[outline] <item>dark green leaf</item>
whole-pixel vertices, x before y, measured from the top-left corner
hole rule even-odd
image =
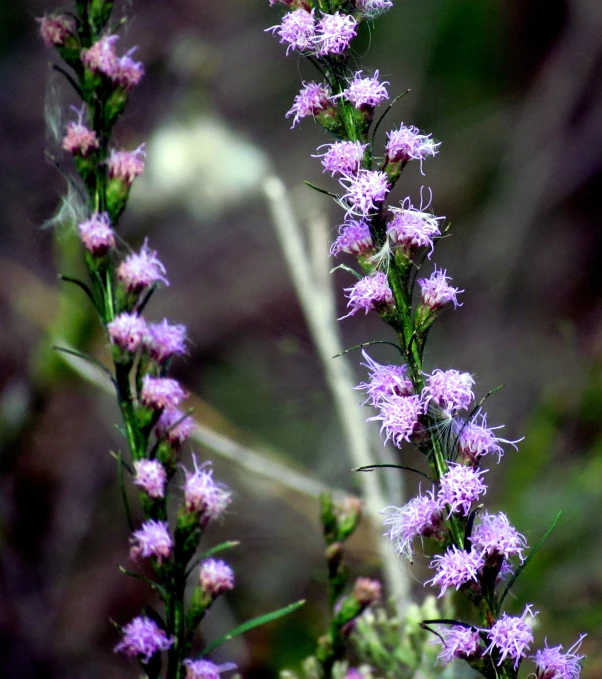
[[[305,184],[311,188],[319,192],[329,196],[335,199],[335,200],[339,200],[340,197],[338,195],[326,190],[319,187],[315,185],[308,181],[304,181]]]
[[[376,469],[383,468],[389,468],[400,469],[410,471],[418,474],[424,477],[428,480],[432,482],[432,479],[428,475],[421,471],[411,467],[401,465],[391,464],[374,464],[360,467],[352,469],[352,471],[359,472],[370,472]]]

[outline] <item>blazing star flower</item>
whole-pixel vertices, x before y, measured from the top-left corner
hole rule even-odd
[[[386,12],[393,6],[393,2],[390,0],[356,0],[356,4],[357,10],[361,12],[366,19],[373,19]]]
[[[162,413],[155,427],[156,436],[161,439],[165,439],[173,446],[178,448],[183,445],[193,431],[197,428],[193,419],[182,411],[176,408],[166,408]]]
[[[214,598],[234,588],[234,574],[231,568],[222,560],[208,559],[201,563],[199,575],[199,584],[203,591],[209,594]]]
[[[374,579],[363,577],[358,577],[354,583],[353,596],[355,599],[361,606],[366,607],[375,603],[381,599],[382,589],[382,585],[380,581]]]
[[[383,397],[394,395],[403,396],[408,396],[414,393],[413,385],[411,381],[407,376],[407,365],[386,365],[380,364],[373,359],[362,349],[362,354],[366,362],[361,365],[367,367],[370,373],[369,382],[360,383],[355,389],[363,390],[367,393],[367,398],[363,405],[367,403],[373,406],[378,406]]]
[[[422,395],[425,403],[433,403],[450,416],[455,415],[459,410],[468,408],[474,398],[474,394],[471,389],[475,381],[469,373],[461,373],[456,370],[443,371],[437,368],[431,375],[427,375],[427,385],[424,389]]]
[[[366,255],[374,249],[374,244],[369,226],[366,222],[357,220],[348,220],[339,227],[339,235],[333,243],[330,249],[331,256],[335,256],[343,252],[358,255]]]
[[[167,479],[166,471],[162,464],[156,460],[151,460],[146,459],[134,461],[134,465],[135,475],[133,479],[133,483],[138,486],[150,497],[156,499],[163,498],[165,493],[165,486]]]
[[[344,53],[348,48],[351,41],[357,34],[357,22],[353,16],[344,14],[340,12],[333,14],[323,14],[320,20],[317,22],[315,40],[316,53],[318,56],[335,55]]]
[[[393,541],[399,554],[411,560],[413,555],[412,542],[416,537],[434,535],[442,521],[442,510],[440,504],[434,497],[433,491],[428,491],[425,495],[420,494],[401,507],[388,506],[381,513],[386,515],[382,525],[389,527],[385,535]]]
[[[348,175],[357,172],[360,168],[364,153],[369,143],[363,144],[358,141],[340,141],[330,144],[321,145],[318,150],[325,147],[329,149],[322,154],[314,157],[321,157],[323,166],[325,172],[329,172],[333,175],[339,173]]]
[[[187,512],[200,512],[200,518],[202,523],[219,518],[231,501],[231,495],[224,485],[216,482],[213,478],[213,470],[197,466],[196,457],[193,457],[195,472],[186,471],[184,490],[185,505]]]
[[[187,396],[187,394],[175,379],[164,377],[153,377],[149,375],[145,375],[142,382],[141,399],[142,404],[154,410],[161,410],[165,408],[177,408]]]
[[[481,630],[487,634],[490,644],[484,652],[489,655],[494,648],[499,652],[498,667],[502,664],[506,658],[514,659],[514,670],[518,667],[534,639],[532,629],[533,622],[538,612],[532,612],[532,605],[527,605],[521,617],[512,617],[504,613],[491,629]]]
[[[340,319],[346,318],[354,314],[363,309],[366,314],[371,310],[378,310],[388,305],[393,305],[393,295],[389,287],[386,275],[381,272],[375,272],[361,279],[353,286],[344,289],[348,294],[348,302],[347,307],[352,310]]]
[[[478,500],[486,492],[487,488],[481,477],[486,472],[477,471],[470,467],[459,464],[450,463],[448,472],[441,477],[438,495],[439,502],[443,505],[449,505],[451,512],[459,512],[465,516],[469,515],[472,504]]]
[[[488,428],[485,414],[479,414],[481,419],[479,424],[477,424],[476,417],[467,422],[458,425],[459,430],[458,441],[458,451],[460,455],[470,462],[477,462],[479,458],[485,455],[494,454],[498,456],[498,462],[505,452],[499,443],[506,443],[518,449],[516,445],[521,439],[517,441],[512,441],[500,438],[495,436],[494,430],[502,428],[503,425]]]
[[[145,240],[140,252],[129,255],[119,266],[117,270],[117,278],[122,282],[129,292],[139,293],[145,288],[159,282],[169,285],[169,282],[164,275],[166,271],[164,266],[157,257],[157,252],[149,249],[147,240]]]
[[[443,664],[447,664],[457,658],[467,659],[476,656],[480,651],[480,636],[477,630],[473,628],[455,625],[450,628],[439,626],[437,630],[442,639],[438,638],[430,642],[431,645],[443,643],[443,648],[437,657]]]
[[[112,343],[134,354],[141,345],[147,333],[147,325],[144,319],[135,313],[126,313],[124,312],[115,317],[115,319],[107,324],[107,329]]]
[[[113,69],[117,58],[115,50],[115,44],[120,37],[116,35],[105,35],[91,46],[91,47],[82,51],[81,58],[83,63],[89,70],[109,76]]]
[[[303,87],[298,95],[295,97],[293,105],[290,110],[286,113],[286,118],[294,114],[292,129],[303,117],[315,116],[328,107],[331,103],[332,91],[328,85],[311,81],[308,83],[303,82]]]
[[[167,635],[153,620],[147,617],[136,617],[129,623],[122,628],[123,638],[121,642],[115,646],[114,652],[123,652],[127,655],[132,656],[140,656],[141,661],[146,664],[155,653],[167,650],[172,646],[175,640]]]
[[[52,15],[35,19],[40,25],[40,34],[46,47],[50,48],[54,46],[60,47],[65,45],[67,39],[73,35],[74,27],[73,19],[65,15]]]
[[[374,108],[390,97],[385,86],[389,84],[387,81],[383,82],[379,82],[379,71],[377,70],[372,77],[361,78],[362,71],[356,72],[347,89],[340,95],[348,100],[357,108]]]
[[[218,665],[206,660],[197,660],[187,659],[182,662],[186,668],[186,674],[185,679],[220,679],[220,673],[236,669],[238,667],[233,663],[225,663]]]
[[[300,8],[286,14],[283,18],[281,23],[265,30],[277,34],[280,38],[280,44],[287,44],[286,54],[288,55],[291,50],[296,50],[300,52],[309,52],[313,50],[315,42],[315,10],[308,11],[303,8]]]
[[[386,173],[379,171],[374,171],[361,169],[355,174],[345,174],[339,181],[346,190],[346,193],[341,198],[348,203],[347,214],[358,214],[364,217],[367,217],[376,212],[380,203],[384,201],[391,187],[390,187]]]
[[[437,573],[433,578],[424,584],[431,584],[435,587],[442,587],[438,597],[442,597],[450,586],[457,589],[471,581],[477,581],[478,574],[485,564],[483,555],[475,550],[468,552],[458,549],[455,545],[449,549],[442,555],[436,555],[430,564],[430,568],[436,569]]]
[[[163,363],[175,355],[183,355],[187,352],[186,347],[186,326],[170,324],[165,318],[161,323],[156,323],[148,324],[147,332],[144,339],[144,345],[150,356],[160,363]]]
[[[490,555],[500,555],[507,559],[513,556],[517,556],[521,562],[524,562],[523,550],[527,548],[526,538],[512,526],[504,513],[494,514],[484,512],[479,518],[479,523],[475,526],[471,536],[472,546]]]
[[[425,411],[419,396],[403,396],[393,395],[391,396],[383,396],[378,404],[379,414],[368,419],[367,421],[381,421],[381,437],[384,432],[384,444],[391,440],[396,447],[401,447],[403,441],[409,441],[415,430],[419,417]]]
[[[106,163],[109,171],[109,178],[121,180],[130,186],[136,177],[143,173],[145,166],[145,161],[146,151],[144,150],[145,144],[143,143],[132,152],[112,150]]]
[[[389,240],[393,245],[403,247],[410,255],[419,248],[428,248],[430,258],[434,246],[433,239],[441,234],[438,222],[445,219],[416,209],[412,205],[408,197],[403,203],[401,208],[392,208],[391,210],[394,214],[393,219],[387,224],[387,234]]]
[[[96,212],[91,215],[89,219],[79,224],[78,228],[83,245],[93,256],[98,257],[106,255],[108,251],[115,247],[115,236],[111,227],[109,215],[105,212],[101,213]]]
[[[173,545],[167,521],[160,521],[150,520],[142,524],[141,530],[133,532],[131,540],[130,557],[136,559],[141,556],[146,557],[155,556],[160,563],[164,558],[169,558]]]
[[[431,135],[422,135],[415,126],[404,126],[402,123],[399,129],[390,131],[387,135],[388,139],[386,146],[387,157],[390,162],[406,162],[412,159],[423,161],[427,156],[434,156],[438,151],[439,143],[435,142],[431,139]]]
[[[423,278],[418,280],[421,290],[421,300],[423,304],[433,310],[439,309],[448,304],[452,303],[455,309],[462,304],[457,301],[457,295],[465,291],[452,287],[447,283],[452,279],[446,275],[446,269],[435,270],[428,279]]]
[[[568,649],[566,653],[563,652],[563,646],[548,647],[546,638],[545,643],[545,648],[536,652],[535,656],[529,656],[534,660],[537,670],[536,675],[537,679],[579,679],[581,668],[581,661],[586,657],[582,655],[577,655],[582,642],[586,635],[581,635],[575,644]]]
[[[80,109],[73,107],[77,115],[77,121],[70,121],[67,125],[67,132],[62,142],[62,148],[71,154],[86,157],[91,151],[99,148],[99,142],[95,131],[90,129],[83,123],[84,107]]]

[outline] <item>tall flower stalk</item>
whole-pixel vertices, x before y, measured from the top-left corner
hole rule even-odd
[[[525,657],[534,661],[536,679],[578,678],[583,657],[578,653],[582,638],[565,653],[561,646],[539,650],[532,656],[534,609],[528,604],[520,616],[510,615],[503,608],[512,586],[540,545],[528,552],[525,538],[510,524],[504,513],[490,514],[480,504],[487,489],[483,461],[503,458],[505,447],[519,443],[500,438],[482,408],[485,398],[475,404],[474,381],[469,372],[426,368],[424,356],[429,331],[442,311],[459,306],[461,290],[453,286],[447,272],[435,265],[430,275],[421,276],[421,269],[432,259],[437,242],[444,233],[443,219],[430,212],[430,204],[415,206],[409,197],[396,206],[387,200],[409,162],[423,162],[436,155],[440,144],[413,126],[401,124],[387,133],[383,149],[377,145],[376,133],[398,97],[376,118],[376,109],[389,100],[388,83],[381,80],[378,71],[350,70],[353,42],[362,24],[392,8],[391,0],[269,0],[286,8],[282,21],[269,29],[291,53],[304,55],[316,68],[320,78],[304,83],[287,114],[293,127],[310,116],[335,138],[317,150],[324,170],[339,181],[338,193],[318,189],[332,196],[346,214],[331,249],[331,255],[351,254],[357,258],[357,270],[341,265],[358,279],[346,291],[348,312],[343,319],[361,312],[378,314],[395,332],[395,346],[401,358],[400,364],[381,365],[363,351],[369,379],[358,386],[377,414],[368,419],[379,422],[384,441],[391,441],[398,449],[413,444],[426,465],[427,488],[403,507],[385,507],[385,529],[400,554],[412,559],[418,539],[430,556],[433,575],[426,583],[438,588],[440,597],[448,590],[460,590],[475,608],[473,621],[429,620],[423,624],[436,635],[435,642],[441,644],[440,661],[446,663],[460,657],[487,679],[515,679]]]

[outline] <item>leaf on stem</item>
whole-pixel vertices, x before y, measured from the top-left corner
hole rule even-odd
[[[396,344],[392,342],[381,340],[375,340],[373,341],[365,342],[354,346],[347,349],[333,356],[332,358],[336,358],[344,355],[350,352],[363,347],[378,344],[386,344],[392,346],[400,352],[403,358],[405,358],[403,352],[400,347]]]
[[[333,198],[338,201],[340,200],[340,196],[329,191],[321,188],[306,180],[305,179],[304,183],[311,188],[319,192],[320,193],[327,195]]]
[[[392,464],[375,464],[371,465],[368,465],[352,469],[352,471],[357,472],[370,472],[380,468],[391,468],[405,470],[413,472],[418,474],[422,476],[431,482],[433,482],[432,478],[425,473],[419,470],[412,467],[402,465]]]
[[[125,486],[125,482],[123,472],[123,467],[126,466],[122,456],[121,450],[117,453],[111,453],[117,461],[117,468],[118,482],[124,506],[127,521],[131,532],[134,532],[134,524],[126,491]],[[128,468],[131,474],[131,469]]]
[[[124,568],[121,565],[117,564],[117,566],[120,572],[133,578],[144,582],[149,585],[154,589],[159,592],[164,599],[167,597],[167,592],[165,588],[158,583],[142,575]]]
[[[52,345],[54,350],[74,356],[84,360],[92,364],[101,370],[107,375],[114,386],[117,387],[117,385],[114,377],[110,370],[99,361],[93,357],[89,355],[70,348],[62,347],[56,345]]]
[[[92,292],[88,286],[82,281],[78,279],[63,275],[59,273],[58,277],[61,281],[74,284],[82,290],[86,295],[91,302],[95,310],[100,314],[97,303]]]
[[[371,146],[373,145],[376,133],[380,125],[383,121],[385,117],[398,100],[410,92],[410,88],[404,92],[396,96],[387,107],[383,112],[376,123],[371,136]]]

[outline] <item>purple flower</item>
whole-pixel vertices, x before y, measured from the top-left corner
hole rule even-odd
[[[386,173],[379,171],[374,171],[361,169],[355,174],[345,174],[339,181],[347,191],[342,197],[348,204],[347,213],[357,214],[367,217],[377,211],[379,204],[383,202],[391,188],[388,181]]]
[[[451,302],[455,308],[462,305],[457,301],[457,295],[465,291],[452,287],[447,283],[452,279],[446,275],[446,269],[435,270],[428,279],[423,278],[418,280],[421,290],[421,296],[422,304],[433,310],[439,309]]]
[[[431,139],[431,135],[422,135],[415,126],[405,126],[401,124],[400,128],[387,133],[388,140],[386,146],[387,157],[390,162],[406,162],[412,159],[423,161],[427,156],[434,156],[438,151],[439,143],[435,142]]]
[[[199,512],[202,523],[219,518],[231,501],[231,495],[224,485],[216,482],[213,478],[213,469],[203,469],[207,465],[198,466],[195,456],[193,457],[195,472],[186,471],[186,477],[184,487],[185,508],[190,512]]]
[[[441,523],[442,515],[440,503],[434,498],[433,491],[429,491],[424,495],[418,495],[402,507],[387,506],[382,512],[386,517],[383,522],[384,527],[389,527],[385,534],[393,541],[399,554],[411,559],[413,554],[412,543],[416,537],[434,535]]]
[[[153,359],[161,363],[165,362],[174,355],[182,355],[186,353],[186,327],[183,325],[172,325],[165,319],[160,323],[148,324],[147,331],[144,341],[145,347]]]
[[[115,59],[111,71],[108,75],[114,82],[120,84],[125,90],[130,90],[133,86],[138,85],[144,75],[145,71],[144,66],[141,62],[136,62],[130,56],[136,51],[137,47],[133,47],[123,56]]]
[[[155,410],[161,410],[165,408],[177,408],[187,396],[187,394],[175,379],[164,377],[153,377],[149,375],[145,375],[143,379],[141,393],[140,395],[142,404]]]
[[[322,158],[322,163],[325,172],[329,172],[333,175],[336,173],[349,174],[356,173],[359,169],[368,143],[363,144],[359,141],[340,141],[330,144],[321,145],[318,150],[325,147],[329,149],[320,156],[313,156]]]
[[[138,148],[130,152],[112,150],[107,161],[107,165],[110,178],[120,180],[131,186],[134,179],[143,173],[145,166],[145,161],[146,151],[144,150],[145,144],[141,144]]]
[[[469,514],[472,504],[479,499],[482,495],[486,493],[487,488],[481,477],[485,471],[477,471],[470,467],[459,464],[450,463],[448,472],[443,475],[440,480],[440,487],[438,493],[438,499],[442,505],[449,505],[451,512],[459,512],[465,516]]]
[[[504,613],[491,629],[484,629],[491,644],[484,650],[487,655],[495,648],[499,653],[498,666],[502,664],[506,658],[514,659],[514,666],[516,670],[533,640],[532,624],[538,612],[532,612],[532,605],[527,605],[521,617],[512,617]]]
[[[130,656],[141,656],[142,663],[148,663],[151,657],[157,652],[167,650],[173,645],[174,639],[168,636],[154,621],[147,617],[136,617],[129,623],[122,628],[123,636],[122,641],[115,646],[114,652],[123,652]]]
[[[352,103],[357,108],[367,107],[372,108],[376,107],[383,101],[389,98],[387,90],[385,86],[389,84],[388,82],[379,82],[379,71],[377,70],[372,77],[361,78],[362,71],[356,72],[347,89],[340,95]]]
[[[144,319],[136,313],[126,313],[124,312],[115,317],[114,320],[107,324],[107,329],[112,343],[131,353],[135,353],[141,345],[147,332],[147,325]]]
[[[157,257],[157,252],[149,249],[147,240],[145,240],[140,252],[129,255],[120,265],[117,270],[117,277],[125,286],[129,292],[140,293],[144,288],[159,282],[169,285],[169,282],[164,275],[166,271],[164,266]]]
[[[379,310],[389,305],[393,305],[393,296],[388,284],[387,278],[385,274],[381,272],[375,272],[359,280],[355,285],[345,289],[349,301],[347,307],[352,310],[345,316],[341,317],[341,320],[355,314],[360,310],[364,310],[366,314],[371,310]]]
[[[453,369],[445,371],[436,368],[432,374],[427,376],[427,385],[424,389],[422,395],[425,403],[432,402],[450,416],[452,416],[462,409],[467,409],[474,398],[474,394],[471,389],[475,381],[469,373],[462,373]]]
[[[39,31],[44,43],[47,48],[64,46],[67,39],[73,35],[74,26],[72,18],[65,15],[52,15],[35,19],[40,25]]]
[[[430,642],[431,646],[433,644],[443,643],[443,647],[437,658],[444,664],[448,664],[457,658],[467,659],[476,656],[480,651],[480,637],[479,633],[476,629],[459,625],[455,625],[450,628],[439,626],[437,630],[441,636],[442,640],[438,638]]]
[[[359,670],[353,667],[350,667],[347,671],[343,679],[364,679],[359,671]]]
[[[155,427],[155,431],[157,438],[166,439],[171,445],[179,448],[183,445],[193,431],[197,428],[193,419],[182,411],[176,408],[166,408],[162,413]]]
[[[536,665],[537,671],[536,675],[537,679],[579,679],[581,668],[581,661],[586,657],[582,655],[577,655],[582,642],[586,635],[581,635],[575,644],[568,649],[566,653],[563,653],[563,646],[547,647],[547,638],[545,644],[545,648],[536,652],[535,656],[531,656]]]
[[[98,257],[104,256],[110,250],[115,247],[115,236],[111,227],[109,215],[105,212],[101,213],[96,212],[91,215],[89,219],[79,224],[78,228],[83,245],[93,256]]]
[[[116,59],[115,44],[120,38],[116,35],[107,35],[100,39],[89,48],[82,51],[81,58],[84,65],[91,71],[101,73],[108,76],[112,73]]]
[[[234,589],[234,574],[231,568],[222,560],[208,559],[201,563],[199,574],[199,584],[203,591],[215,598],[225,592]]]
[[[67,132],[62,142],[62,147],[65,151],[85,157],[91,151],[99,148],[99,142],[95,131],[90,129],[83,124],[84,108],[78,109],[74,108],[78,117],[77,121],[70,121],[67,125]]]
[[[353,16],[344,14],[339,11],[334,14],[323,14],[316,26],[315,46],[317,56],[335,55],[341,54],[347,50],[351,41],[357,34],[357,22]]]
[[[449,549],[442,555],[436,555],[430,564],[430,567],[437,570],[436,575],[424,584],[431,584],[435,587],[441,587],[439,598],[443,596],[449,587],[454,587],[458,589],[463,585],[471,581],[477,581],[478,574],[484,565],[484,560],[483,555],[475,550],[468,552],[458,549],[455,545]]]
[[[206,660],[197,660],[187,659],[182,662],[186,667],[186,674],[185,679],[220,679],[220,675],[222,672],[236,669],[238,667],[233,663],[225,663],[218,665]]]
[[[169,558],[173,545],[167,521],[160,521],[150,520],[142,524],[141,530],[133,532],[131,540],[130,556],[133,560],[139,557],[148,557],[155,556],[160,563],[163,558]]]
[[[367,367],[370,373],[369,382],[360,383],[355,389],[366,391],[367,398],[364,404],[368,403],[373,406],[377,406],[383,397],[394,395],[403,396],[408,396],[414,393],[413,385],[411,381],[407,376],[407,365],[386,365],[380,364],[374,360],[362,349],[362,354],[367,363],[361,364]]]
[[[165,469],[159,461],[145,459],[134,462],[135,475],[133,479],[133,483],[141,488],[149,497],[157,499],[164,497],[167,477]]]
[[[286,52],[287,56],[291,49],[306,52],[313,50],[314,45],[315,25],[314,10],[308,11],[302,8],[289,12],[284,16],[280,25],[276,25],[266,30],[277,34],[280,38],[280,44],[288,44]]]
[[[293,105],[290,110],[286,113],[286,118],[294,114],[292,128],[303,118],[309,116],[315,116],[328,107],[331,103],[332,92],[329,86],[324,84],[311,81],[308,83],[303,82],[303,87],[298,95],[295,97]]]
[[[367,421],[381,421],[381,437],[384,431],[384,443],[391,440],[396,447],[401,447],[403,441],[409,441],[415,430],[420,415],[424,412],[423,405],[419,396],[401,396],[394,395],[382,397],[378,404],[379,414],[368,419]]]
[[[357,10],[361,12],[364,17],[368,19],[373,19],[386,12],[393,6],[393,2],[390,0],[356,0],[356,4]]]
[[[392,208],[393,218],[387,225],[387,234],[390,242],[394,245],[401,246],[410,254],[418,248],[423,247],[429,249],[429,259],[434,248],[433,239],[440,235],[439,222],[444,217],[436,217],[429,213],[420,211],[414,208],[409,199],[405,199],[402,208]]]
[[[527,548],[526,538],[512,526],[504,513],[492,514],[485,512],[480,517],[480,522],[475,526],[471,538],[473,548],[477,548],[489,555],[501,555],[506,559],[517,555],[521,562],[524,562],[523,550]]]
[[[366,255],[374,249],[374,244],[369,226],[366,222],[357,220],[350,220],[339,226],[339,235],[330,248],[330,255],[335,256],[342,252],[358,255]]]
[[[498,462],[504,454],[503,448],[498,444],[503,443],[507,443],[517,449],[516,445],[517,441],[511,441],[499,438],[493,433],[495,429],[503,428],[503,425],[495,427],[487,428],[486,414],[480,414],[481,421],[478,425],[475,418],[466,423],[459,424],[458,451],[466,460],[475,463],[480,457],[490,454],[494,454],[498,456]]]

